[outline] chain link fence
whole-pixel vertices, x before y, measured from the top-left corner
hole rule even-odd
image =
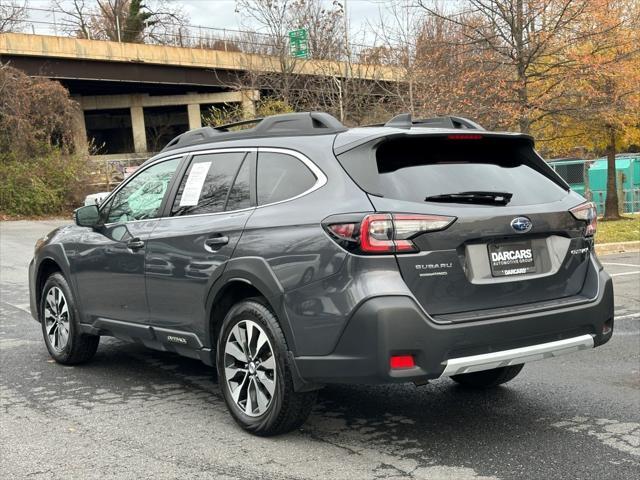
[[[607,189],[607,158],[601,158],[593,160],[578,159],[574,160],[554,160],[549,162],[550,166],[570,185],[572,189],[595,203],[599,215],[604,213]],[[640,213],[640,154],[624,154],[616,156],[617,186],[617,192],[620,208],[623,213]]]

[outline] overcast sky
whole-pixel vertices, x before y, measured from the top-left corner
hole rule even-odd
[[[239,28],[242,23],[241,16],[235,12],[236,3],[235,0],[182,0],[181,2],[189,14],[193,23],[202,23],[206,22],[207,26],[211,26],[227,28]],[[351,28],[355,31],[359,31],[362,27],[366,27],[367,19],[374,23],[378,17],[378,12],[380,8],[384,9],[385,0],[347,0],[347,7]],[[332,0],[323,0],[329,7],[333,3]]]

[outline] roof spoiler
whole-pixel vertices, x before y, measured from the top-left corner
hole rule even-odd
[[[388,127],[408,129],[414,127],[441,128],[466,129],[481,130],[485,130],[482,126],[475,122],[464,117],[450,116],[444,116],[420,119],[413,120],[411,113],[404,113],[394,117],[383,125],[377,125]]]

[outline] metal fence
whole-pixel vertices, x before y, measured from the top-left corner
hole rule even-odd
[[[237,51],[269,55],[277,55],[289,50],[287,39],[277,39],[273,36],[263,32],[248,30],[219,28],[190,24],[174,20],[169,17],[161,22],[150,23],[143,36],[142,41],[148,44],[153,44],[227,51]],[[78,15],[53,8],[23,7],[24,17],[12,31],[32,34],[77,37],[80,33]],[[347,50],[344,42],[336,41],[331,49],[321,52],[310,51],[310,58],[325,58],[335,60],[346,60],[347,56],[353,61],[363,60],[365,54],[381,46],[379,46],[349,41]],[[128,32],[124,26],[116,24],[117,32],[109,33],[115,38],[106,38],[104,32],[94,34],[95,40],[106,40],[119,41],[119,37],[126,38]],[[95,25],[105,24],[105,18],[97,12],[85,13],[85,20]],[[5,2],[0,1],[0,6],[4,6]]]
[[[619,196],[619,204],[623,213],[640,213],[640,188],[635,188],[633,189],[623,189],[618,191],[623,194]],[[604,214],[606,195],[606,190],[591,190],[584,196],[589,200],[594,202],[597,208],[598,214]]]
[[[604,214],[606,195],[606,182],[607,178],[606,159],[587,160],[582,159],[572,160],[560,160],[550,161],[549,164],[574,190],[595,203],[598,214]],[[625,213],[640,213],[640,176],[638,172],[640,164],[640,155],[623,155],[616,156],[617,182],[617,194],[621,211]]]

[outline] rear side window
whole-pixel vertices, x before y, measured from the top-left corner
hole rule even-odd
[[[257,189],[258,205],[273,203],[292,198],[312,188],[316,182],[316,177],[307,166],[298,159],[290,155],[272,152],[260,152],[258,157],[257,180]]]
[[[466,192],[507,192],[513,195],[508,205],[524,205],[553,202],[562,198],[567,193],[561,180],[537,155],[526,139],[490,138],[453,140],[443,137],[402,137],[383,141],[377,145],[367,144],[338,156],[342,165],[361,188],[369,193],[387,198],[409,201],[422,202],[429,196]]]
[[[250,162],[248,152],[233,152],[231,153],[219,153],[200,155],[195,156],[187,172],[183,178],[172,207],[172,215],[187,215],[212,213],[249,207],[251,203],[250,198]]]

